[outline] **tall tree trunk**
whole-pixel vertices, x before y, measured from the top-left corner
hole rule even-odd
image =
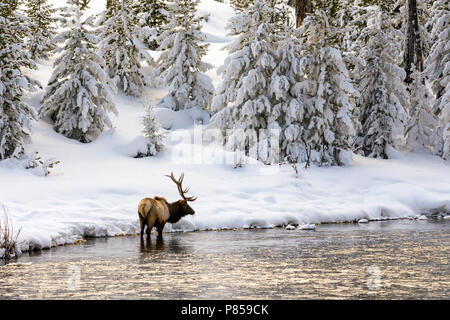
[[[417,0],[407,0],[406,17],[406,38],[404,60],[406,75],[405,82],[410,83],[411,81],[412,65],[414,64],[417,70],[422,71],[423,69],[423,61],[421,44],[418,20],[417,7]]]
[[[297,29],[299,27],[300,27],[303,21],[307,14],[308,13],[312,12],[312,6],[310,0],[288,0],[288,5],[295,8],[296,22]]]

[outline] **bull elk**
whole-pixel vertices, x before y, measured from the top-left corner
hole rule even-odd
[[[165,198],[157,196],[153,198],[145,198],[141,200],[138,206],[138,211],[140,222],[140,226],[141,230],[140,235],[143,237],[145,225],[147,226],[146,233],[148,238],[153,227],[156,227],[159,237],[162,236],[162,232],[164,227],[167,222],[174,223],[178,222],[183,216],[195,214],[195,211],[189,206],[188,202],[196,201],[197,197],[186,197],[186,193],[189,191],[189,187],[183,190],[182,183],[184,178],[184,174],[183,172],[177,181],[172,172],[170,176],[166,175],[168,177],[176,184],[180,195],[183,199],[170,203]]]

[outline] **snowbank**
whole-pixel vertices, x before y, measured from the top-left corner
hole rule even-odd
[[[23,250],[42,248],[75,242],[83,236],[110,236],[138,233],[137,205],[141,198],[156,195],[164,196],[170,201],[179,199],[176,187],[165,175],[173,171],[177,175],[185,171],[185,184],[198,199],[192,206],[197,213],[173,225],[168,224],[165,230],[211,230],[229,228],[268,228],[278,226],[311,224],[410,217],[437,212],[450,212],[450,163],[429,155],[396,153],[392,160],[377,160],[354,156],[352,164],[347,167],[338,167],[301,169],[297,179],[291,166],[264,166],[256,163],[235,170],[230,159],[234,156],[215,144],[203,145],[196,138],[203,127],[194,125],[194,121],[208,123],[208,114],[199,110],[174,111],[154,109],[156,119],[171,132],[166,137],[166,148],[155,157],[133,159],[132,155],[143,147],[141,117],[145,114],[144,99],[154,104],[164,94],[164,90],[148,89],[141,100],[117,95],[116,100],[119,117],[112,117],[114,129],[106,131],[91,144],[83,144],[66,138],[54,132],[50,124],[40,120],[35,126],[31,144],[27,146],[27,152],[38,151],[43,159],[54,157],[61,162],[48,177],[38,176],[18,165],[11,167],[11,162],[0,164],[0,203],[7,208],[16,229],[23,227],[19,239]],[[233,12],[227,6],[212,0],[203,0],[200,7],[201,13],[211,13],[205,26],[211,45],[206,61],[217,67],[221,65],[227,52],[220,51],[227,39],[222,25]],[[51,73],[51,64],[47,62],[31,73],[45,85]],[[34,92],[27,100],[38,109],[41,92]],[[98,9],[103,1],[91,1],[91,7]],[[216,86],[219,80],[213,69],[210,73]]]

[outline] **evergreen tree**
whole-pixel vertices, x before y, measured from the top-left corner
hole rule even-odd
[[[168,86],[169,90],[168,94],[159,101],[157,105],[175,110],[187,109],[192,107],[209,108],[214,91],[211,79],[203,73],[213,67],[211,65],[201,61],[207,50],[207,44],[200,44],[200,42],[205,40],[205,36],[201,31],[201,23],[205,18],[196,16],[197,6],[200,0],[172,0],[167,3],[170,15],[170,21],[164,28],[162,33],[157,39],[161,44],[159,50],[163,51],[158,60],[158,67],[153,74],[160,79],[162,84]]]
[[[431,38],[435,40],[429,55],[425,62],[427,76],[431,84],[431,87],[435,97],[433,108],[434,113],[439,116],[440,121],[437,130],[438,138],[435,147],[435,152],[440,155],[445,159],[450,159],[450,17],[449,0],[438,0],[433,3],[431,10],[432,18],[430,22],[432,26]]]
[[[361,95],[358,104],[361,127],[358,134],[357,146],[363,154],[370,157],[378,157],[387,158],[386,148],[388,145],[397,148],[404,144],[404,131],[407,119],[407,109],[408,93],[404,80],[406,76],[405,71],[400,67],[401,59],[401,47],[403,34],[394,28],[386,12],[378,7],[372,7],[367,17],[368,23],[357,40],[363,43],[359,56],[365,65],[358,73],[358,84]]]
[[[145,45],[138,39],[142,28],[139,25],[136,13],[132,5],[131,0],[122,0],[120,4],[112,2],[107,10],[104,11],[99,21],[102,26],[100,34],[101,42],[99,43],[100,51],[106,63],[108,75],[125,94],[136,97],[141,96],[143,87],[148,83],[148,78],[145,73],[140,61],[143,60],[152,66],[154,62],[152,57],[147,53]]]
[[[366,29],[375,23],[374,20],[379,19],[373,12],[375,6],[381,8],[382,11],[389,12],[389,18],[393,27],[397,29],[401,30],[405,14],[404,9],[404,0],[338,0],[337,10],[332,18],[332,22],[340,31],[335,39],[336,44],[342,52],[344,60],[350,73],[350,77],[354,83],[356,89],[359,91],[358,82],[360,77],[359,72],[365,68],[365,62],[360,53],[366,47],[367,37],[361,36]],[[358,107],[354,113],[358,119],[360,111]],[[400,41],[405,38],[399,36],[399,32],[396,41]]]
[[[29,19],[30,29],[29,40],[28,42],[29,50],[33,59],[48,59],[51,52],[56,48],[55,44],[51,41],[56,34],[54,25],[55,19],[51,17],[56,11],[51,4],[47,4],[47,0],[26,0],[27,8],[25,11]]]
[[[222,82],[216,91],[211,108],[215,113],[211,119],[211,125],[221,129],[224,135],[228,135],[226,145],[229,150],[242,152],[266,163],[274,161],[279,162],[280,159],[273,159],[273,155],[269,155],[268,150],[276,150],[274,146],[270,144],[272,134],[269,130],[280,130],[277,120],[279,111],[273,108],[277,103],[277,93],[288,86],[286,78],[281,76],[270,80],[277,66],[277,60],[276,47],[278,40],[277,34],[281,34],[284,29],[283,25],[286,21],[285,10],[281,11],[277,8],[281,5],[281,0],[257,1],[253,5],[231,18],[227,26],[230,31],[230,35],[234,36],[234,41],[225,47],[228,51],[229,55],[222,66],[218,69],[218,73],[222,75]],[[279,93],[281,99],[283,94]]]
[[[304,77],[296,87],[297,96],[303,95],[305,103],[298,139],[304,144],[304,151],[299,153],[300,159],[321,165],[347,165],[351,160],[351,151],[355,129],[355,121],[353,117],[353,111],[355,107],[355,99],[358,95],[351,82],[348,70],[343,60],[338,41],[341,35],[340,28],[330,20],[340,9],[337,1],[328,2],[316,1],[311,1],[314,11],[306,17],[299,30],[302,34],[301,68],[304,68]]]
[[[155,50],[157,49],[159,45],[156,39],[162,32],[162,26],[168,22],[168,16],[167,7],[165,3],[161,0],[139,0],[136,4],[135,9],[137,14],[139,18],[139,22],[144,31],[142,34],[143,41],[150,49]]]
[[[8,158],[19,158],[24,152],[24,143],[29,140],[32,122],[37,116],[35,111],[26,103],[22,101],[24,92],[40,84],[22,73],[23,68],[35,69],[36,67],[27,50],[23,40],[20,36],[28,31],[24,18],[17,13],[18,1],[14,0],[0,0],[0,160]]]
[[[69,138],[75,139],[81,142],[90,142],[103,130],[105,125],[111,128],[112,124],[106,112],[111,111],[117,114],[114,104],[110,81],[104,69],[105,67],[103,59],[95,52],[98,41],[92,29],[94,20],[92,16],[82,20],[83,14],[81,10],[82,4],[79,0],[68,0],[69,6],[64,9],[65,23],[66,30],[56,36],[55,42],[63,43],[63,47],[58,50],[62,54],[54,61],[54,70],[47,87],[40,111],[40,115],[50,117],[57,132]]]
[[[142,120],[143,126],[144,126],[143,133],[145,137],[148,141],[147,148],[147,152],[138,154],[137,157],[151,156],[155,155],[160,152],[163,147],[163,142],[164,134],[160,132],[161,128],[155,119],[152,113],[152,106],[148,104],[146,112]]]
[[[284,32],[278,32],[279,38],[276,53],[278,63],[271,77],[271,90],[273,94],[274,103],[271,116],[276,119],[281,131],[281,159],[288,158],[291,162],[308,161],[309,150],[304,139],[305,128],[304,117],[306,109],[312,109],[313,105],[313,101],[303,94],[302,85],[305,75],[302,57],[300,33],[292,28],[286,27]]]
[[[407,144],[414,150],[429,150],[433,148],[436,139],[434,130],[438,124],[437,119],[432,110],[432,106],[430,94],[425,84],[424,73],[416,70],[414,65],[412,65],[411,82],[409,86],[409,101],[408,99],[409,111],[408,125],[406,130],[407,136]]]

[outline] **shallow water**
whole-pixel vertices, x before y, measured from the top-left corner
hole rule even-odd
[[[316,231],[289,231],[282,229],[266,229],[177,233],[164,234],[163,240],[157,241],[156,236],[152,234],[151,243],[141,243],[139,237],[110,238],[89,240],[82,244],[60,247],[38,252],[27,253],[14,264],[0,267],[0,299],[16,298],[133,299],[236,299],[343,299],[347,298],[366,299],[448,299],[450,294],[449,267],[450,241],[450,220],[429,220],[425,221],[388,221],[363,224],[319,225]]]

